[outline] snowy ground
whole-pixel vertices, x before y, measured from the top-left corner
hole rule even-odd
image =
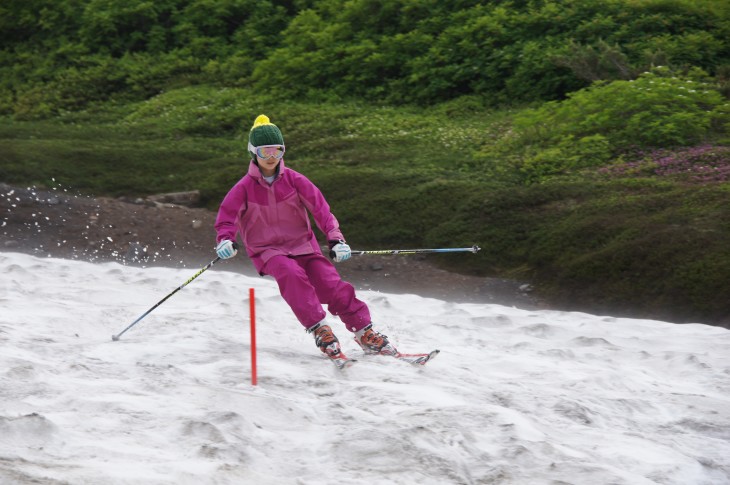
[[[594,316],[580,313],[529,311],[495,305],[450,303],[416,296],[362,292],[379,327],[402,351],[442,350],[438,358],[422,369],[381,357],[364,358],[342,373],[322,357],[281,299],[272,280],[211,269],[157,309],[115,343],[110,339],[196,271],[161,268],[139,268],[0,253],[0,484],[375,484],[730,484],[730,331],[721,328]],[[248,287],[257,289],[259,384],[250,385]],[[343,327],[334,318],[331,322],[351,358],[359,353]]]

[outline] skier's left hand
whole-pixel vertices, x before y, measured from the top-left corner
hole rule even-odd
[[[333,261],[337,263],[345,261],[351,258],[351,247],[341,240],[339,241],[329,241],[330,247],[330,257]]]

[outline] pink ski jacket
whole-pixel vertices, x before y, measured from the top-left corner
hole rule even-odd
[[[247,253],[259,273],[263,274],[262,268],[271,257],[278,255],[296,256],[321,252],[311,226],[307,211],[311,213],[317,226],[326,236],[328,241],[344,239],[336,219],[320,190],[305,176],[291,169],[286,168],[282,159],[279,165],[279,174],[271,185],[263,177],[258,166],[251,160],[247,173],[227,194],[220,206],[215,223],[217,235],[216,243],[222,240],[236,241],[236,234],[240,233]]]

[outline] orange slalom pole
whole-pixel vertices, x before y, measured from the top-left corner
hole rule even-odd
[[[257,382],[256,341],[255,318],[255,295],[254,288],[249,288],[250,312],[250,320],[251,342],[251,381],[253,386],[257,386]]]

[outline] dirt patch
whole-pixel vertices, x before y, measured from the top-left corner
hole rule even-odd
[[[134,200],[84,197],[61,190],[47,190],[14,187],[0,183],[0,250],[45,256],[96,262],[116,261],[122,264],[140,266],[162,266],[198,269],[215,258],[215,213],[204,209],[140,199]],[[461,275],[437,268],[429,262],[428,256],[357,256],[349,261],[337,265],[340,274],[357,288],[392,293],[410,293],[461,303],[493,303],[527,309],[536,309],[546,307],[530,294],[522,283],[508,280]],[[233,260],[219,262],[212,270],[234,271],[249,275],[257,274],[248,258],[243,254]],[[469,257],[469,254],[460,254],[453,257]],[[161,293],[172,288],[160,288]]]

